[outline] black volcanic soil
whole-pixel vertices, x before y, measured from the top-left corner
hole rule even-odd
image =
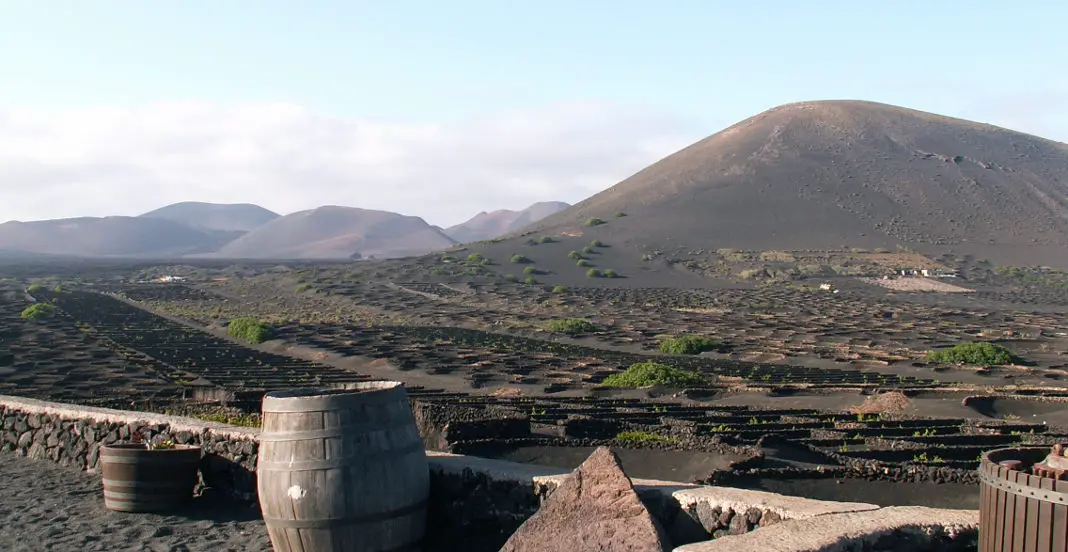
[[[831,501],[871,503],[883,506],[898,506],[919,505],[938,508],[965,509],[979,509],[979,492],[977,486],[954,483],[915,483],[903,484],[898,482],[827,478],[801,479],[748,478],[743,477],[731,482],[731,487],[759,490],[794,496]]]
[[[0,549],[10,552],[69,551],[76,550],[110,552],[153,550],[200,552],[263,552],[271,550],[268,535],[258,507],[236,504],[222,499],[198,498],[185,509],[171,514],[119,513],[104,508],[101,478],[75,469],[61,467],[47,461],[37,461],[5,454],[0,457],[0,488],[4,489],[4,497],[0,504]]]
[[[882,493],[884,484],[904,488],[887,503],[966,500],[911,489],[935,477],[948,495],[968,495],[978,457],[985,450],[1021,444],[1051,444],[1068,438],[1051,411],[1025,411],[996,402],[985,412],[961,403],[966,396],[1068,396],[1068,324],[1054,303],[1061,289],[1057,273],[1033,272],[1005,275],[976,260],[939,260],[962,271],[958,282],[1000,297],[939,301],[940,293],[896,293],[844,276],[782,282],[709,280],[677,263],[664,268],[706,284],[683,288],[637,286],[627,277],[563,289],[505,281],[468,262],[455,250],[456,263],[437,256],[379,263],[289,264],[104,265],[91,271],[83,264],[66,275],[55,267],[25,266],[12,271],[22,281],[4,283],[0,380],[7,392],[90,404],[108,392],[126,408],[186,409],[190,398],[226,402],[229,409],[255,411],[264,390],[308,386],[342,386],[372,378],[400,379],[417,400],[474,413],[467,420],[504,413],[516,423],[494,433],[450,440],[443,448],[573,468],[598,441],[620,443],[627,469],[637,478],[718,480],[733,475],[790,486],[784,492],[817,493],[826,498],[851,501],[856,484]],[[999,342],[1028,359],[1029,365],[994,368],[939,366],[924,361],[926,350],[978,339]],[[601,387],[604,377],[649,359],[706,375],[707,387],[623,389]],[[657,348],[663,338],[682,334],[706,335],[724,340],[721,350],[694,356],[664,355]],[[236,316],[254,316],[273,323],[273,340],[252,346],[225,335],[225,323]],[[55,302],[61,315],[42,323],[23,322],[16,314],[31,301],[21,290],[38,278],[46,287],[36,298]],[[614,437],[628,430],[670,437],[680,451],[625,447]],[[546,331],[546,322],[574,317],[588,318],[597,328],[594,332],[571,336]],[[903,398],[894,408],[870,410],[870,398],[887,391],[900,391]],[[176,273],[191,279],[188,284],[164,285],[129,281]],[[811,482],[814,466],[828,466],[844,483]],[[526,246],[528,258],[560,253],[555,242]],[[730,462],[751,456],[759,447],[765,458],[729,471]],[[912,253],[879,256],[925,263]],[[844,252],[825,255],[828,263],[846,262]],[[817,289],[825,280],[839,290],[837,294]],[[771,256],[749,252],[731,254],[749,259]],[[856,259],[869,263],[873,256],[858,252]],[[865,483],[873,472],[881,482]]]
[[[706,478],[712,472],[729,468],[732,463],[746,459],[746,456],[712,452],[642,449],[613,448],[628,476],[632,478],[687,482]],[[515,462],[569,469],[576,469],[597,447],[523,446],[503,451],[490,457]]]
[[[1026,422],[1062,426],[1068,425],[1068,402],[1060,401],[1055,402],[1018,398],[984,398],[976,400],[969,401],[969,408],[980,414],[991,418],[1026,421]]]

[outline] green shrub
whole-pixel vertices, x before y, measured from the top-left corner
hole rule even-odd
[[[615,270],[611,269],[607,269],[602,272],[603,277],[608,278],[618,278],[619,276],[617,272]]]
[[[655,362],[636,363],[622,372],[610,375],[601,384],[611,387],[645,387],[655,385],[663,385],[675,387],[686,387],[701,386],[706,383],[704,378],[699,374]]]
[[[618,211],[614,213],[614,217],[619,218],[627,216],[625,212],[619,211]]]
[[[676,438],[662,436],[648,432],[640,431],[626,431],[618,433],[615,437],[615,440],[631,442],[653,442],[674,443],[678,443],[681,441]]]
[[[583,259],[583,256],[578,252],[573,250],[568,253],[568,258],[575,260],[579,260]]]
[[[590,242],[589,246],[594,247],[604,247],[604,243],[597,239],[595,239]]]
[[[599,270],[595,268],[592,268],[588,270],[586,274],[588,278],[599,278],[603,277],[603,273]]]
[[[306,283],[298,285],[295,289],[295,292],[299,294],[299,293],[303,293],[309,291],[313,289],[313,285]]]
[[[513,282],[518,282],[518,278],[516,275],[512,274],[506,274],[503,279]]]
[[[233,318],[227,326],[227,332],[229,336],[246,341],[252,344],[257,344],[262,343],[270,338],[271,332],[271,328],[266,324],[254,318],[249,317]]]
[[[585,267],[592,266],[592,263],[588,260],[584,259],[580,259],[576,262],[576,266],[581,267]]]
[[[45,287],[40,284],[33,284],[28,286],[26,290],[27,292],[32,294],[35,293],[39,293],[45,291]]]
[[[468,263],[479,264],[485,261],[486,259],[484,256],[478,253],[472,253],[468,255],[467,260]]]
[[[64,289],[61,285],[57,285],[53,288],[53,292],[56,293],[61,293],[65,290]]]
[[[23,319],[30,320],[38,320],[54,316],[55,312],[55,308],[53,305],[46,303],[34,303],[22,311],[20,315]]]
[[[703,352],[717,350],[723,345],[719,340],[693,335],[686,335],[675,338],[666,340],[660,343],[660,351],[666,354],[687,355],[695,355]]]
[[[561,285],[557,285],[552,288],[552,293],[558,293],[556,294],[568,292],[567,291],[567,287]]]
[[[526,266],[523,271],[525,275],[531,275],[538,274],[539,272],[537,268],[533,266]]]
[[[553,237],[549,236],[542,236],[538,241],[538,243],[544,244],[553,243],[556,241]]]
[[[593,248],[589,246],[585,246],[582,250],[582,253],[587,254],[595,253],[594,252]]]
[[[535,285],[538,283],[535,277],[533,276],[527,276],[529,277],[525,278],[524,282],[529,285]]]
[[[577,318],[560,320],[552,320],[546,323],[545,328],[550,332],[574,335],[584,333],[589,333],[597,331],[597,326],[588,320]]]
[[[585,222],[585,226],[592,227],[602,225],[607,222],[599,218],[590,218]]]
[[[200,419],[206,421],[246,427],[252,427],[257,428],[262,427],[262,420],[261,415],[256,413],[250,414],[230,414],[218,412],[211,412],[207,413],[186,413],[180,414],[190,417]],[[173,413],[168,410],[167,414],[172,415],[177,415],[177,413]]]
[[[939,363],[955,363],[975,365],[1002,365],[1015,363],[1022,360],[1006,348],[996,344],[985,342],[976,342],[974,343],[962,343],[949,348],[931,351],[926,355],[929,361]]]
[[[516,264],[523,264],[533,262],[528,258],[519,254],[515,254],[510,259],[511,263]]]

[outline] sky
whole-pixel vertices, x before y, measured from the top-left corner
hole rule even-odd
[[[819,99],[866,99],[995,124],[1068,143],[1068,71],[1061,70],[1068,47],[1068,2],[1036,1],[1011,3],[979,0],[926,2],[647,0],[520,1],[498,0],[254,0],[0,0],[0,221],[85,216],[136,215],[176,201],[255,203],[284,214],[326,204],[398,211],[446,227],[495,208],[521,209],[536,201],[581,201],[686,145],[778,104]]]

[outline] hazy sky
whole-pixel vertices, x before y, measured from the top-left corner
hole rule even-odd
[[[484,210],[522,207],[539,200],[579,201],[680,147],[777,104],[814,99],[868,99],[996,124],[1068,142],[1067,3],[971,1],[729,1],[287,0],[76,0],[0,0],[0,220],[138,213],[177,201],[253,202],[283,213],[328,204],[394,210],[448,226]]]

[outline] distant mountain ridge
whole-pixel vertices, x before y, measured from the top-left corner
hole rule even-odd
[[[445,234],[460,243],[465,243],[496,238],[521,229],[554,214],[567,209],[570,205],[563,202],[538,202],[520,211],[506,210],[498,210],[490,212],[482,212],[465,222],[448,228],[444,230]]]
[[[388,212],[345,207],[327,206],[282,216],[252,204],[216,204],[197,202],[184,202],[170,205],[136,216],[85,217],[24,222],[12,221],[0,225],[0,256],[7,259],[30,259],[40,255],[83,257],[126,257],[168,259],[195,257],[266,259],[331,259],[386,258],[416,255],[450,247],[455,243],[438,228],[430,225],[420,218]]]
[[[87,217],[27,222],[11,221],[0,225],[0,249],[29,253],[97,257],[110,257],[121,256],[171,258],[213,251],[237,236],[231,232],[205,230],[167,219],[115,216],[111,217]]]
[[[208,230],[235,231],[247,232],[281,216],[260,206],[251,204],[216,204],[200,202],[179,202],[140,215],[141,218],[153,218],[166,219],[186,224],[191,226]]]
[[[324,206],[315,209],[297,212],[273,220],[223,246],[214,256],[225,258],[336,259],[375,257],[381,258],[417,255],[452,246],[455,242],[439,230],[426,223],[422,218],[389,212],[337,206]]]

